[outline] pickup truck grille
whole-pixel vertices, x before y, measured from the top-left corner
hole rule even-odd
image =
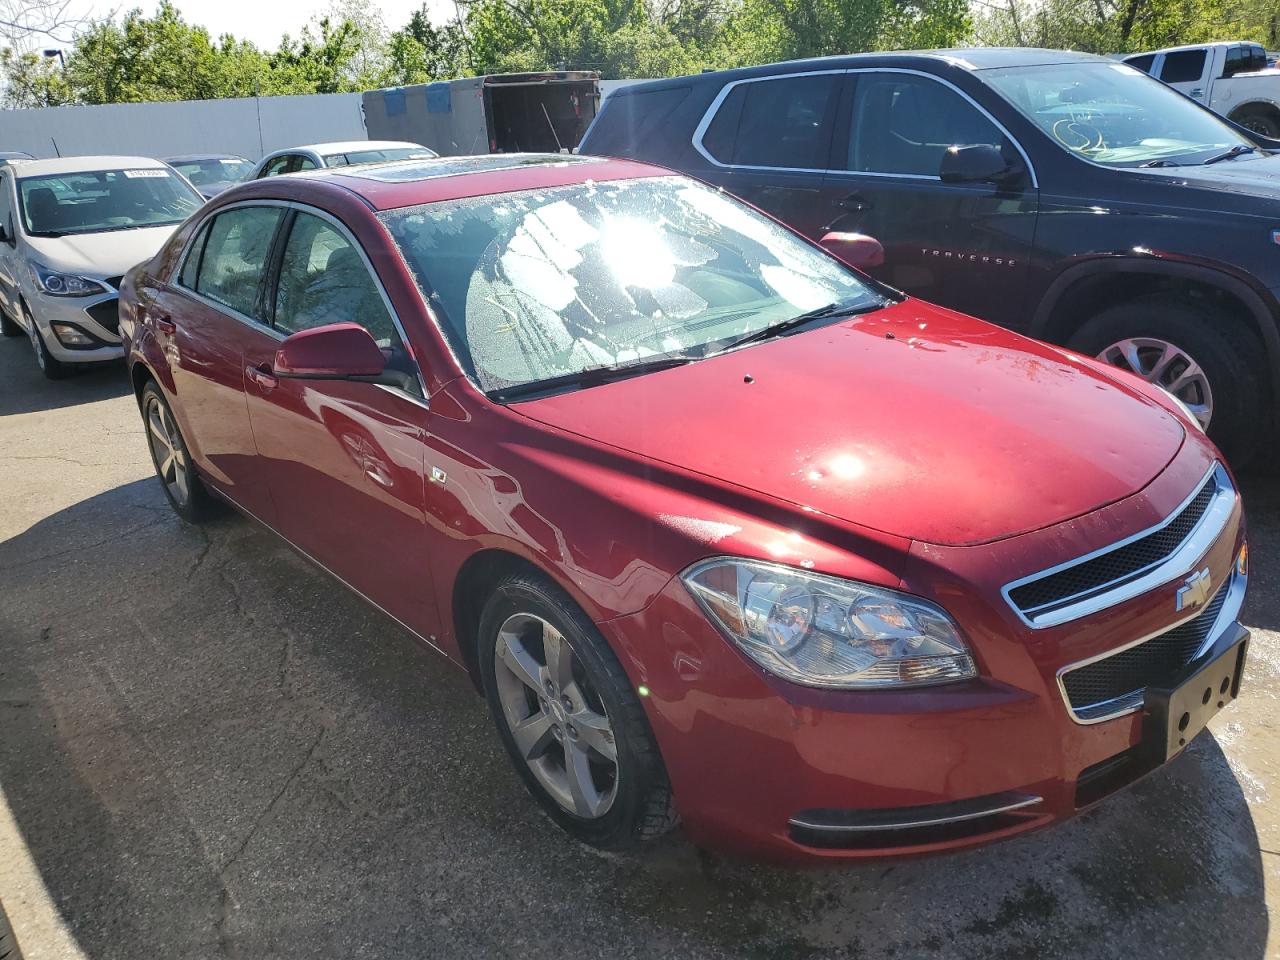
[[[1032,627],[1056,625],[1129,599],[1159,584],[1142,582],[1166,573],[1165,582],[1182,571],[1173,567],[1185,561],[1186,568],[1218,538],[1231,514],[1235,493],[1225,469],[1217,465],[1181,506],[1156,527],[1120,543],[1015,582],[1005,588],[1006,601]]]

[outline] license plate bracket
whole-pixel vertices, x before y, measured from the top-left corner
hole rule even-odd
[[[1182,751],[1219,711],[1238,696],[1249,638],[1248,633],[1242,630],[1235,640],[1215,656],[1205,661],[1189,675],[1185,675],[1171,686],[1151,686],[1146,689],[1144,700],[1144,729],[1143,746],[1150,759],[1157,763],[1163,763]]]

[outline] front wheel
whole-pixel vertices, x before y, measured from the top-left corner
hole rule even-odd
[[[39,368],[46,378],[52,380],[61,380],[71,375],[73,368],[52,356],[41,334],[33,316],[24,306],[24,316],[28,324],[28,333]]]
[[[1261,344],[1231,316],[1210,306],[1164,296],[1155,296],[1113,306],[1093,317],[1070,339],[1070,348],[1098,358],[1153,383],[1182,400],[1235,467],[1243,467],[1256,454],[1270,420],[1260,360],[1263,354]]]
[[[666,773],[640,703],[615,655],[587,616],[556,585],[536,574],[519,574],[500,583],[484,608],[479,629],[480,662],[487,699],[508,754],[530,793],[560,827],[579,840],[603,849],[618,849],[661,836],[678,822]]]

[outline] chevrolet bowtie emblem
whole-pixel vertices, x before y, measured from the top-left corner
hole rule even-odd
[[[1178,590],[1176,596],[1176,611],[1203,606],[1210,599],[1211,579],[1209,569],[1205,568],[1188,576],[1183,585]]]

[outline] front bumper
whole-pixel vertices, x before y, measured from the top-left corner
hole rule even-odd
[[[88,297],[54,297],[27,289],[25,296],[32,315],[50,354],[59,361],[66,363],[94,363],[121,359],[125,355],[119,334],[117,309],[118,295],[115,291]],[[92,340],[92,345],[73,347],[64,345],[54,328],[54,324],[69,325]]]
[[[828,691],[789,684],[760,670],[717,632],[676,579],[644,611],[600,624],[640,688],[690,838],[698,844],[778,859],[835,859],[930,853],[982,844],[1063,820],[1159,766],[1142,708],[1096,723],[1080,723],[1066,704],[1058,679],[1060,668],[1168,629],[1175,623],[1176,580],[1086,618],[1044,629],[1029,628],[1004,601],[1000,588],[1022,564],[1029,573],[1066,549],[1081,555],[1116,538],[1115,530],[1146,526],[1144,510],[1153,518],[1167,514],[1208,470],[1212,454],[1195,448],[1183,454],[1141,494],[1065,526],[986,546],[915,549],[901,587],[942,603],[964,628],[980,666],[979,680],[905,691]],[[1195,563],[1226,589],[1245,533],[1238,501],[1226,529]],[[1212,638],[1185,676],[1243,638],[1236,605],[1215,619]]]

